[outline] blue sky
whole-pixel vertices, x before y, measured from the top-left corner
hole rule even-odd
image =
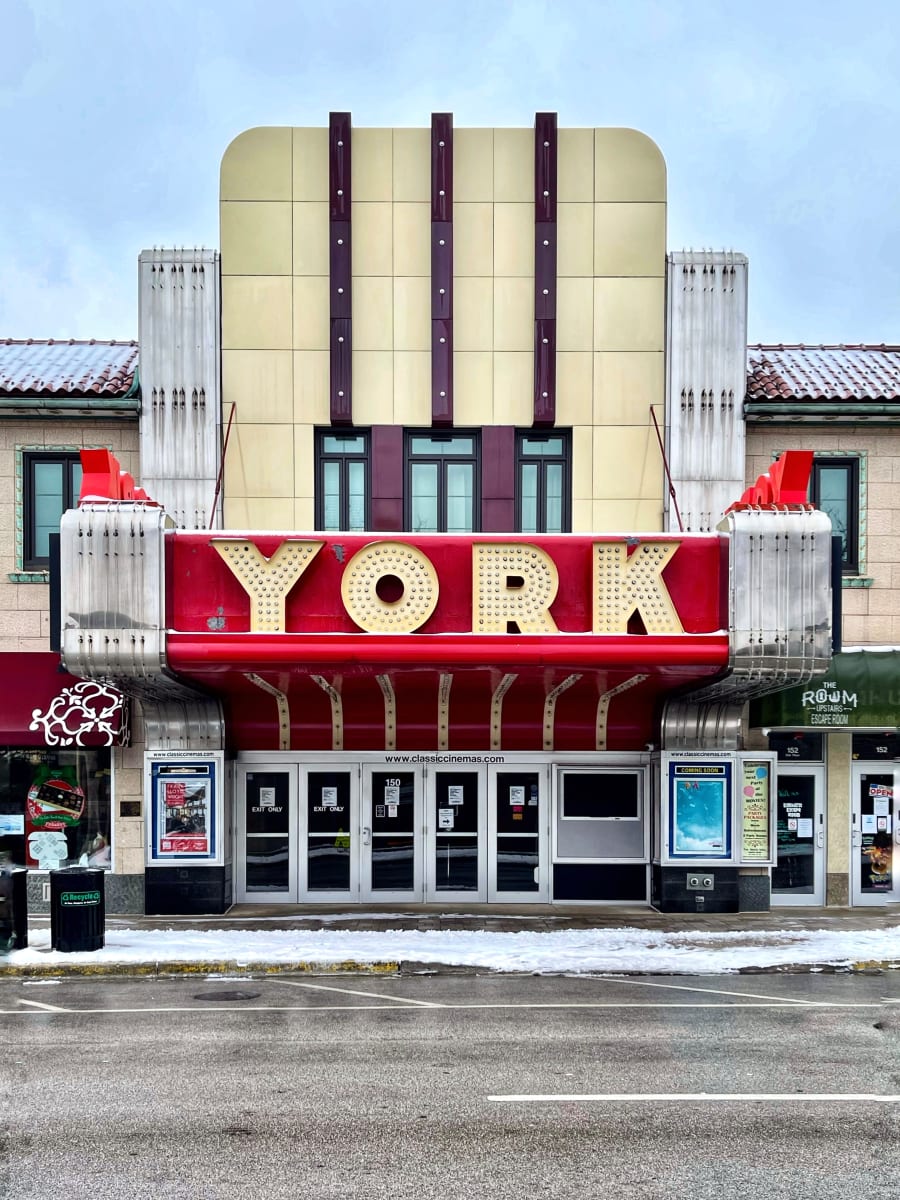
[[[322,125],[331,109],[350,109],[356,125],[428,125],[431,111],[451,110],[456,125],[532,125],[535,110],[557,110],[561,125],[625,125],[642,129],[660,144],[669,170],[668,246],[739,249],[750,257],[750,341],[900,343],[900,69],[900,8],[888,0],[860,0],[852,6],[827,0],[758,0],[753,6],[710,0],[539,0],[424,3],[282,0],[0,0],[3,35],[0,75],[0,337],[136,337],[136,255],[152,245],[217,245],[218,162],[231,137],[253,125]]]

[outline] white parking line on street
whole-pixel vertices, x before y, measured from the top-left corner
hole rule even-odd
[[[497,1102],[528,1103],[633,1102],[713,1102],[861,1102],[900,1103],[900,1095],[890,1095],[871,1093],[836,1094],[822,1093],[701,1093],[640,1093],[488,1095],[487,1100]]]
[[[454,1011],[581,1010],[587,1011],[620,1010],[685,1010],[704,1009],[728,1012],[739,1010],[782,1010],[797,1011],[796,1006],[783,1002],[717,1003],[687,1002],[670,1003],[658,1002],[538,1003],[482,1003],[468,1004],[462,1003],[430,1004],[426,1002],[411,1002],[404,1006],[391,1002],[386,1004],[354,1005],[238,1005],[150,1006],[142,1007],[63,1009],[50,1010],[62,1015],[84,1017],[96,1015],[141,1014],[145,1015],[183,1013],[225,1016],[238,1012],[253,1012],[352,1013],[372,1011],[414,1012],[430,1008],[442,1012]],[[866,1010],[881,1010],[884,1006],[877,1002],[859,1004],[839,1003],[808,1006],[803,1011],[812,1014],[841,1009]],[[1,1016],[36,1016],[38,1012],[0,1009]]]
[[[700,993],[705,994],[740,997],[745,1000],[752,999],[774,1000],[803,1007],[815,1007],[828,1002],[811,1001],[786,997],[778,997],[764,994],[733,991],[715,988],[698,987],[650,981],[606,974],[591,977],[642,987],[659,988]]]
[[[390,1001],[400,1004],[430,1008],[442,1008],[447,1006],[440,1003],[423,1001],[396,996],[398,997],[356,989],[338,987],[331,985],[320,985],[299,981],[282,979],[272,981],[284,985],[321,991],[345,994]]]
[[[72,1010],[61,1007],[35,1001],[19,998],[17,998],[16,1003],[29,1006],[39,1010],[60,1013],[66,1013]]]

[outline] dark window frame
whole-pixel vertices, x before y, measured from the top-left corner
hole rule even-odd
[[[558,532],[565,533],[572,532],[572,438],[570,429],[555,429],[551,431],[537,431],[530,429],[520,429],[516,431],[515,454],[515,532],[547,533],[546,508],[547,493],[544,467],[550,464],[562,465],[563,470],[562,513],[562,527]],[[539,471],[537,529],[524,531],[522,518],[523,498],[523,468],[525,464],[537,466]],[[563,439],[563,452],[559,455],[530,455],[524,452],[523,446],[526,440],[537,441],[548,441],[554,438]]]
[[[856,455],[827,455],[825,456],[814,456],[809,487],[810,502],[821,509],[819,476],[822,470],[838,468],[847,470],[847,501],[848,525],[844,542],[844,552],[841,570],[843,575],[855,576],[860,572],[860,458]]]
[[[36,525],[35,466],[59,464],[63,467],[63,480],[61,502],[61,512],[78,506],[79,496],[74,485],[72,467],[81,467],[80,451],[44,450],[30,450],[22,452],[22,559],[23,571],[50,571],[50,553],[42,556],[36,552]]]
[[[412,533],[412,506],[413,502],[412,469],[414,465],[433,463],[439,467],[437,532],[447,532],[447,490],[446,467],[448,463],[471,463],[473,467],[472,514],[472,532],[481,532],[481,502],[482,450],[479,430],[456,428],[451,430],[427,429],[408,429],[404,431],[404,503],[403,522],[405,531]],[[472,454],[434,455],[412,453],[413,439],[423,437],[435,442],[449,442],[457,438],[471,438],[473,447]]]
[[[315,430],[315,525],[317,530],[326,531],[325,520],[325,468],[327,463],[338,463],[340,469],[339,528],[328,532],[362,532],[371,529],[372,485],[372,447],[371,430],[365,429],[324,427]],[[348,482],[349,464],[361,462],[365,470],[364,493],[364,517],[362,530],[350,530],[349,525],[350,495]],[[363,438],[364,448],[359,452],[339,453],[325,450],[326,438]]]

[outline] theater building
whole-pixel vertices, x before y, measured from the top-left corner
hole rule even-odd
[[[63,664],[76,676],[112,684],[135,703],[133,748],[143,759],[144,906],[148,913],[222,911],[233,903],[649,903],[670,911],[738,911],[775,903],[777,752],[746,737],[746,701],[824,675],[832,656],[831,521],[805,502],[811,455],[796,451],[745,488],[743,414],[747,260],[732,254],[665,255],[666,167],[655,144],[631,129],[558,129],[555,113],[538,113],[531,129],[455,129],[448,113],[420,129],[359,129],[341,112],[320,129],[250,129],[227,148],[221,169],[221,251],[141,255],[140,488],[106,451],[85,453],[80,505],[62,517],[59,636]]]

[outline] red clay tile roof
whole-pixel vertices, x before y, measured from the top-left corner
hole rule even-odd
[[[23,396],[77,395],[115,397],[125,396],[133,386],[138,362],[138,343],[134,341],[21,340],[0,338],[0,394]]]
[[[777,402],[785,400],[859,401],[900,401],[900,345],[817,345],[750,345],[748,351],[746,399],[750,402]]]

